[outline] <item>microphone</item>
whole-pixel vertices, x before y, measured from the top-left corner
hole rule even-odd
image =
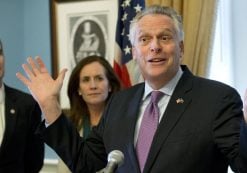
[[[101,170],[95,173],[115,173],[115,172],[119,166],[121,166],[124,162],[124,156],[122,152],[118,150],[115,150],[111,151],[108,155],[108,162],[106,166],[106,167]]]

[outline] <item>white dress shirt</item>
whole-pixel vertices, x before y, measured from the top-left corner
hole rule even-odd
[[[4,133],[5,127],[5,105],[4,107],[5,103],[5,98],[4,85],[2,85],[2,87],[0,89],[0,145],[1,145]]]
[[[158,90],[164,93],[164,95],[160,100],[158,103],[158,105],[160,112],[159,122],[160,122],[162,118],[169,101],[174,90],[177,84],[183,73],[182,69],[180,67],[179,69],[175,76],[164,86],[160,89]],[[136,145],[137,139],[138,136],[141,123],[144,113],[145,110],[150,101],[150,95],[153,90],[148,84],[149,83],[145,82],[145,89],[139,113],[138,118],[136,125],[134,139],[134,145]]]

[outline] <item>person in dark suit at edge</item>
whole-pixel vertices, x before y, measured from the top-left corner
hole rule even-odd
[[[107,155],[113,150],[121,150],[125,157],[123,165],[117,169],[117,173],[192,173],[226,173],[229,164],[234,172],[247,173],[247,114],[243,115],[243,104],[239,95],[235,89],[225,84],[193,75],[187,67],[181,63],[184,52],[183,32],[181,17],[171,8],[154,5],[148,7],[134,18],[130,27],[130,38],[132,45],[133,58],[137,61],[145,81],[130,88],[116,93],[110,99],[98,126],[93,129],[86,140],[80,137],[75,128],[66,118],[59,105],[57,97],[67,69],[63,69],[55,80],[49,75],[41,58],[32,59],[31,57],[27,59],[28,64],[22,64],[28,78],[20,73],[15,74],[30,90],[38,102],[45,116],[45,121],[38,130],[46,143],[58,153],[73,172],[88,172],[92,173],[104,168],[107,163]],[[155,120],[145,121],[151,117],[147,115],[152,115]],[[159,102],[155,101],[155,95],[159,95]],[[155,113],[145,113],[152,108]],[[149,138],[148,142],[143,140],[143,136]],[[153,125],[158,122],[157,128]],[[153,130],[153,134],[147,134]]]
[[[43,165],[44,153],[44,143],[39,136],[35,135],[35,130],[41,122],[41,111],[37,103],[32,96],[21,91],[13,88],[5,84],[3,81],[5,69],[4,67],[5,61],[3,46],[0,39],[0,173],[38,173],[41,169]]]

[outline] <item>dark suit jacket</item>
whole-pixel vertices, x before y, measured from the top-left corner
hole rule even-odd
[[[39,137],[40,136],[35,135],[35,130],[37,126],[41,121],[41,112],[38,105],[34,100],[32,96],[18,90],[9,87],[5,85],[5,131],[2,143],[0,147],[0,173],[38,173],[41,168],[42,168],[44,155],[44,144]]]
[[[156,132],[144,170],[145,173],[226,173],[229,163],[235,171],[247,173],[247,140],[246,125],[243,121],[242,102],[240,96],[233,88],[221,83],[193,76],[187,68],[183,67],[184,72],[172,95],[169,103],[162,119]],[[120,150],[124,153],[125,159],[125,163],[116,171],[119,173],[138,173],[140,172],[135,152],[134,139],[134,135],[137,118],[144,89],[144,84],[142,83],[124,91],[119,92],[112,97],[98,127],[94,128],[92,132],[86,141],[81,140],[75,129],[67,119],[63,115],[47,128],[41,127],[40,131],[45,139],[47,144],[51,146],[61,157],[74,172],[88,172],[92,173],[104,167],[106,163],[107,153],[113,150]],[[176,101],[179,99],[185,102]]]

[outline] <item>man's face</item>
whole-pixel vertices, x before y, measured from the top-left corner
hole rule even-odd
[[[157,15],[147,15],[142,18],[137,24],[135,39],[132,51],[134,59],[136,59],[142,72],[144,78],[154,89],[158,89],[168,82],[175,75],[179,68],[181,61],[183,53],[183,41],[180,41],[173,22],[171,18],[167,16],[163,15],[155,14]]]

